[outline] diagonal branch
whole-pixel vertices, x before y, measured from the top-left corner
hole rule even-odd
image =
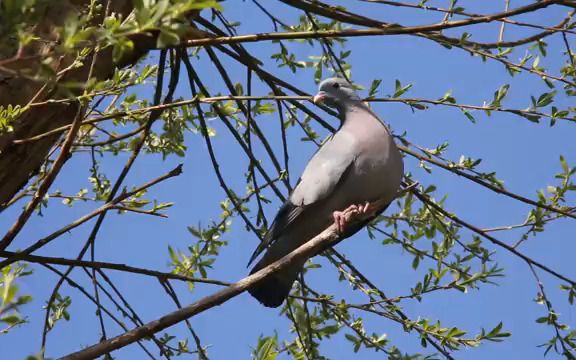
[[[61,147],[61,150],[53,165],[44,178],[44,181],[42,182],[33,196],[32,200],[28,203],[16,221],[0,241],[0,250],[5,250],[12,242],[27,222],[34,211],[46,194],[62,168],[64,164],[68,159],[74,140],[82,122],[82,114],[84,107],[79,106],[67,136]]]
[[[576,281],[573,280],[561,274],[555,270],[541,263],[518,251],[514,247],[503,242],[488,234],[481,229],[469,223],[450,213],[432,200],[427,196],[416,190],[411,192],[421,201],[426,205],[431,207],[435,210],[461,226],[466,228],[488,240],[494,244],[505,249],[525,261],[528,265],[537,267],[551,275],[574,286],[576,285]]]
[[[115,337],[62,357],[63,360],[93,359],[117,349],[121,348],[160,331],[191,317],[219,305],[240,294],[264,280],[269,276],[286,268],[300,259],[313,256],[324,249],[333,246],[342,240],[334,224],[333,224],[318,235],[289,254],[251,275],[221,290],[198,301],[141,326]],[[370,214],[360,214],[346,211],[345,216],[351,228],[363,223],[370,218]],[[379,200],[370,205],[376,211],[382,211],[390,201]],[[401,191],[398,196],[405,192]]]
[[[37,241],[26,249],[19,252],[4,261],[0,262],[0,268],[3,268],[21,259],[21,256],[30,254],[65,233],[71,230],[97,216],[101,216],[109,210],[115,207],[115,205],[128,198],[138,193],[169,178],[177,176],[182,173],[182,165],[179,165],[168,173],[153,180],[131,191],[122,193],[118,196],[88,214],[81,217],[51,234]]]
[[[33,263],[43,264],[62,265],[89,268],[101,270],[106,269],[154,277],[163,280],[169,279],[189,282],[200,283],[224,286],[229,286],[231,283],[203,278],[195,278],[170,272],[165,272],[132,266],[120,263],[114,263],[98,261],[91,261],[52,257],[33,255],[27,255],[16,252],[6,251],[0,251],[0,256],[9,258],[18,256],[22,260]]]
[[[485,23],[508,17],[532,12],[560,2],[559,0],[544,0],[511,10],[490,15],[474,17],[467,19],[427,25],[410,26],[406,27],[389,25],[384,28],[354,29],[315,31],[279,32],[251,34],[234,36],[220,36],[208,38],[189,40],[184,43],[185,46],[191,47],[262,41],[271,40],[298,39],[312,39],[340,37],[370,36],[381,35],[401,35],[434,32],[446,29],[462,27],[477,24]]]
[[[398,25],[384,22],[370,18],[319,2],[306,0],[281,0],[281,1],[297,8],[317,14],[339,22],[375,28],[387,28]],[[476,42],[464,39],[448,37],[439,32],[433,32],[415,33],[415,35],[434,41],[442,45],[447,44],[458,46],[468,46],[476,48],[489,49],[500,49],[508,47],[514,47],[542,39],[557,32],[564,32],[563,26],[570,20],[571,14],[559,24],[550,28],[546,28],[541,32],[528,37],[512,41],[500,41],[489,43]],[[466,13],[453,9],[453,3],[450,9],[436,9],[446,13],[445,20],[451,15],[456,14],[467,16],[471,18],[480,18],[488,15]],[[413,5],[389,1],[382,1],[389,5],[414,7],[420,9],[428,9],[428,6]],[[513,23],[519,25],[518,23],[505,17],[499,17],[489,21],[498,21],[503,24],[507,22]],[[439,24],[446,24],[446,21],[444,21]],[[509,12],[507,7],[504,12]]]

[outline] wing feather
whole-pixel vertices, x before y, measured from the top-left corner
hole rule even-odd
[[[331,136],[314,155],[306,167],[297,185],[289,198],[282,206],[277,214],[264,239],[255,250],[250,259],[248,266],[266,249],[278,239],[283,232],[310,208],[310,206],[334,194],[336,190],[348,173],[355,159],[353,148],[354,144],[354,139],[346,133],[339,133],[337,137]]]

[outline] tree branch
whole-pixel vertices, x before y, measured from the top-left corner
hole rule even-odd
[[[82,114],[84,110],[84,106],[79,106],[78,109],[65,140],[61,147],[61,150],[53,165],[44,178],[44,180],[40,185],[34,194],[32,199],[26,206],[14,224],[10,228],[0,242],[0,251],[6,249],[11,243],[26,223],[44,196],[47,192],[65,163],[68,159],[72,146],[74,140],[82,122]]]
[[[139,115],[151,112],[192,105],[199,103],[206,104],[213,104],[218,102],[231,101],[246,101],[259,100],[282,101],[312,101],[312,96],[308,95],[275,95],[243,96],[221,95],[223,96],[205,97],[193,97],[192,99],[172,102],[153,106],[143,107],[138,109],[127,111],[120,111],[84,120],[81,125],[88,125],[97,123],[108,120]],[[383,102],[402,103],[410,106],[413,104],[418,103],[482,111],[487,111],[506,112],[521,116],[537,116],[549,118],[553,118],[552,114],[542,112],[534,110],[519,109],[498,107],[487,105],[477,105],[456,103],[452,103],[447,101],[422,98],[373,97],[362,99],[366,102]],[[27,138],[13,140],[13,144],[21,144],[40,140],[47,137],[64,132],[72,126],[70,125],[65,125],[37,135]],[[103,142],[94,144],[87,144],[87,146],[99,146],[123,139],[128,136],[131,136],[143,130],[139,128],[124,135],[119,136]],[[556,117],[554,118],[572,122],[576,122],[576,118],[572,117]]]
[[[238,43],[293,39],[313,39],[343,37],[371,36],[380,35],[398,35],[413,34],[431,32],[489,22],[508,17],[531,12],[547,7],[554,4],[558,4],[561,0],[544,0],[511,10],[490,15],[485,15],[466,19],[428,25],[423,25],[406,27],[390,25],[384,28],[354,29],[338,30],[282,32],[263,33],[232,36],[222,36],[200,39],[188,40],[183,45],[188,47],[192,47]]]
[[[23,255],[28,255],[40,248],[61,235],[73,229],[98,215],[100,215],[115,207],[115,205],[135,194],[169,178],[177,176],[182,173],[182,165],[179,165],[168,173],[153,180],[129,192],[124,192],[117,197],[111,200],[97,209],[83,216],[69,224],[47,236],[37,241],[32,245],[11,257],[1,262],[0,263],[0,269],[13,263],[21,259]]]
[[[416,190],[411,191],[418,199],[424,203],[456,223],[487,239],[494,244],[503,248],[522,259],[527,263],[541,269],[549,274],[574,286],[576,286],[576,281],[573,280],[561,274],[549,267],[541,263],[534,260],[528,256],[518,251],[514,247],[503,242],[488,234],[481,229],[469,223],[450,213],[421,193]]]
[[[158,332],[204,311],[219,305],[253,287],[271,275],[278,272],[294,263],[299,259],[310,257],[315,255],[320,251],[337,243],[342,240],[335,225],[333,223],[321,233],[289,254],[251,275],[221,290],[198,301],[125,333],[74,353],[68,354],[60,359],[65,360],[93,359],[109,352],[123,347],[150,335]],[[345,212],[346,219],[351,228],[369,219],[370,214],[358,214],[354,212]],[[380,200],[371,204],[371,208],[376,212],[383,210],[389,203]],[[401,191],[398,195],[402,195],[405,191]]]

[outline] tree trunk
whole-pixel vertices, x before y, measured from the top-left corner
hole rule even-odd
[[[13,141],[26,139],[72,123],[75,117],[84,115],[78,113],[80,105],[74,101],[64,103],[50,103],[32,107],[12,123],[13,131],[0,134],[0,211],[37,172],[46,159],[51,148],[55,145],[61,134],[57,134],[34,141],[19,143]],[[41,21],[33,32],[43,41],[34,41],[17,55],[14,50],[9,54],[0,54],[0,60],[16,56],[25,58],[36,55],[47,56],[58,41],[58,36],[54,27],[61,26],[66,18],[83,11],[90,2],[89,0],[56,2],[46,7]],[[61,98],[53,85],[37,81],[14,74],[0,73],[0,105],[25,105]],[[117,63],[113,62],[111,46],[97,53],[91,78],[102,80],[110,78],[116,69],[132,65],[140,58],[156,47],[156,37],[152,34],[138,35],[131,39],[134,43],[134,50]],[[87,82],[93,55],[85,60],[83,66],[66,72],[58,81],[73,81],[81,83]],[[109,12],[124,18],[132,11],[132,0],[116,0],[110,2]],[[31,60],[20,60],[9,63],[8,67],[15,72],[24,69],[38,70],[37,59]],[[69,66],[73,58],[61,58],[52,68],[57,73]],[[101,14],[94,21],[100,24],[105,15]],[[78,89],[76,94],[81,94],[82,89]],[[191,18],[199,13],[195,12]]]

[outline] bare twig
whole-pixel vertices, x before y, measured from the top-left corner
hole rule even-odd
[[[508,11],[503,12],[490,15],[485,15],[462,20],[458,20],[435,24],[405,27],[399,26],[388,26],[384,28],[357,29],[314,31],[303,31],[287,32],[265,33],[231,36],[221,36],[209,38],[191,40],[187,41],[185,45],[191,47],[228,44],[235,43],[254,42],[290,39],[313,39],[343,37],[369,36],[382,35],[396,35],[413,34],[431,32],[436,32],[442,30],[489,22],[504,18],[531,12],[541,9],[560,2],[559,0],[545,0],[534,3]]]
[[[89,213],[81,217],[58,230],[47,236],[37,241],[25,249],[17,253],[12,257],[0,262],[0,269],[15,262],[21,259],[21,255],[28,255],[42,247],[63,234],[75,228],[93,218],[107,212],[109,210],[115,208],[117,204],[130,197],[140,192],[165,180],[180,175],[182,172],[182,165],[180,165],[169,172],[151,181],[128,192],[124,192],[117,197],[109,201],[103,205]]]
[[[169,272],[164,272],[122,264],[98,261],[91,261],[52,257],[33,255],[27,255],[16,252],[5,251],[1,251],[0,256],[7,258],[19,257],[22,260],[34,263],[72,266],[77,267],[83,267],[97,269],[107,269],[149,276],[163,280],[168,279],[188,282],[209,284],[229,287],[230,283],[222,281],[202,278],[196,278]]]

